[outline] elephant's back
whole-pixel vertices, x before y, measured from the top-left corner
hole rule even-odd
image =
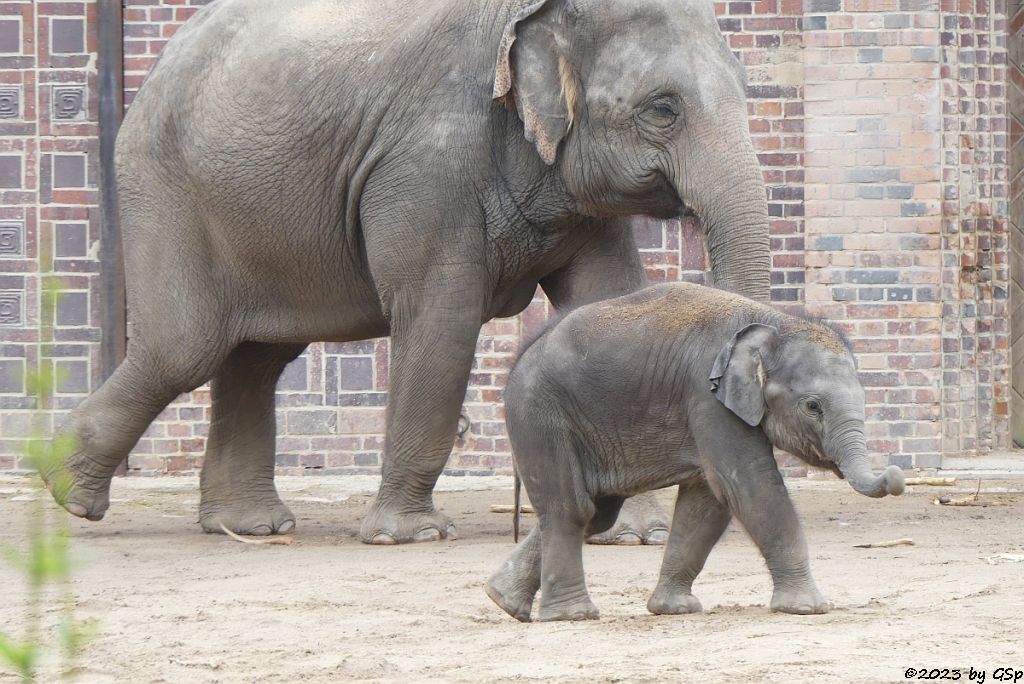
[[[267,122],[284,120],[332,109],[326,98],[338,99],[338,82],[354,82],[359,72],[370,70],[377,50],[389,43],[389,33],[396,31],[414,3],[406,4],[385,0],[217,0],[199,11],[169,40],[129,110],[125,125],[130,133],[137,119],[150,135],[171,123],[177,133],[202,134],[204,122],[214,125],[229,118],[244,130],[246,122],[258,121],[265,132]]]

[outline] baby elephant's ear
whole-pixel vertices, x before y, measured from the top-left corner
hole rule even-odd
[[[763,388],[767,378],[763,361],[764,354],[775,342],[779,331],[775,327],[755,323],[745,327],[734,335],[717,356],[711,374],[712,389],[718,400],[750,426],[758,426],[763,418],[766,409]]]

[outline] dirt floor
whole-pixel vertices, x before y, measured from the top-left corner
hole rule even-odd
[[[194,478],[126,479],[115,482],[112,509],[102,523],[74,522],[77,568],[74,585],[80,613],[100,620],[100,632],[84,654],[78,682],[150,682],[521,681],[905,681],[907,669],[956,668],[985,670],[990,682],[997,667],[1024,669],[1024,563],[1014,561],[1024,550],[1024,481],[982,481],[980,507],[941,507],[932,503],[935,495],[962,496],[974,490],[974,481],[961,481],[957,488],[913,487],[902,499],[868,500],[838,482],[793,481],[788,483],[805,525],[817,582],[835,606],[830,615],[802,617],[769,613],[770,583],[763,563],[742,529],[730,529],[716,548],[695,588],[707,612],[685,617],[652,616],[644,607],[658,575],[660,547],[586,547],[585,561],[590,590],[603,619],[584,623],[517,624],[484,595],[482,584],[512,548],[510,515],[488,512],[491,504],[511,502],[510,483],[504,478],[444,478],[436,500],[459,524],[459,541],[387,548],[363,546],[354,539],[375,484],[370,478],[283,478],[279,487],[298,518],[297,546],[252,546],[202,532],[194,522],[198,495]],[[0,478],[0,515],[10,523],[0,533],[1,540],[23,546],[23,519],[31,492],[26,479]],[[16,631],[24,604],[23,584],[10,567],[0,569],[0,625]],[[915,546],[859,550],[854,544],[910,537]]]

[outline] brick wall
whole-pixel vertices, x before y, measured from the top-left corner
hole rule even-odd
[[[751,130],[767,183],[773,251],[773,300],[783,307],[805,306],[842,324],[854,340],[869,395],[869,439],[880,463],[935,468],[945,454],[1007,447],[1009,382],[1007,287],[1006,19],[1003,1],[901,0],[741,0],[715,3],[723,31],[748,70]],[[0,13],[0,276],[0,469],[15,466],[18,440],[24,433],[19,370],[33,353],[39,239],[56,246],[58,270],[68,274],[71,291],[58,317],[59,344],[53,350],[70,373],[60,397],[64,407],[76,404],[95,379],[98,331],[90,326],[90,292],[96,268],[95,124],[92,2],[3,2]],[[388,370],[388,342],[382,340],[347,344],[316,344],[288,368],[278,388],[279,464],[282,473],[378,471]],[[489,323],[483,331],[464,408],[466,426],[447,468],[454,473],[507,472],[510,463],[500,400],[502,388],[521,338],[543,322],[549,309],[540,296],[521,317]],[[143,473],[192,471],[201,461],[209,414],[206,387],[174,402],[149,430],[129,460],[132,471]],[[166,41],[204,0],[127,0],[125,7],[125,101],[128,104]],[[706,261],[699,229],[691,218],[680,222],[640,219],[634,229],[650,280],[705,280]],[[21,97],[15,116],[6,115],[14,91]],[[783,461],[788,471],[803,472],[798,463]]]
[[[97,308],[96,292],[98,216],[97,203],[95,64],[94,3],[84,2],[6,2],[0,3],[0,470],[14,467],[20,452],[20,440],[28,431],[23,373],[27,364],[34,364],[39,352],[38,339],[39,252],[53,254],[53,271],[62,276],[66,293],[56,313],[55,344],[46,350],[63,377],[56,389],[56,406],[62,410],[75,406],[89,392],[97,366],[99,331],[94,324],[92,311]]]

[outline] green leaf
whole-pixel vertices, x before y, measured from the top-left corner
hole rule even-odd
[[[49,580],[62,580],[68,576],[70,567],[68,543],[67,536],[60,533],[55,534],[42,534],[33,540],[29,568],[29,574],[34,583],[41,584]]]
[[[47,466],[50,461],[51,446],[48,441],[41,439],[32,439],[26,443],[24,450],[28,463],[33,469],[39,472],[44,473],[48,471]]]
[[[23,644],[18,644],[8,639],[4,634],[0,633],[0,656],[14,667],[24,679],[33,679],[33,673],[39,653],[38,645],[29,643]]]
[[[58,628],[58,633],[67,653],[71,655],[77,655],[87,643],[95,637],[98,632],[98,621],[94,619],[88,619],[79,621],[71,619],[61,622]]]
[[[53,498],[60,505],[63,507],[74,485],[72,476],[67,470],[61,467],[51,471],[47,476],[47,481],[48,487]]]
[[[35,470],[50,480],[51,488],[55,491],[62,490],[60,483],[53,481],[57,473],[62,470],[66,461],[76,450],[77,442],[73,435],[60,435],[52,440],[41,438],[34,438],[28,441],[22,451],[26,454],[28,464]]]
[[[38,400],[52,395],[56,382],[55,375],[49,367],[37,369],[28,369],[25,373],[25,378],[28,395],[35,397]]]
[[[62,464],[68,458],[76,452],[77,448],[77,438],[72,434],[64,433],[55,437],[52,443],[52,454],[55,460],[59,460]]]

